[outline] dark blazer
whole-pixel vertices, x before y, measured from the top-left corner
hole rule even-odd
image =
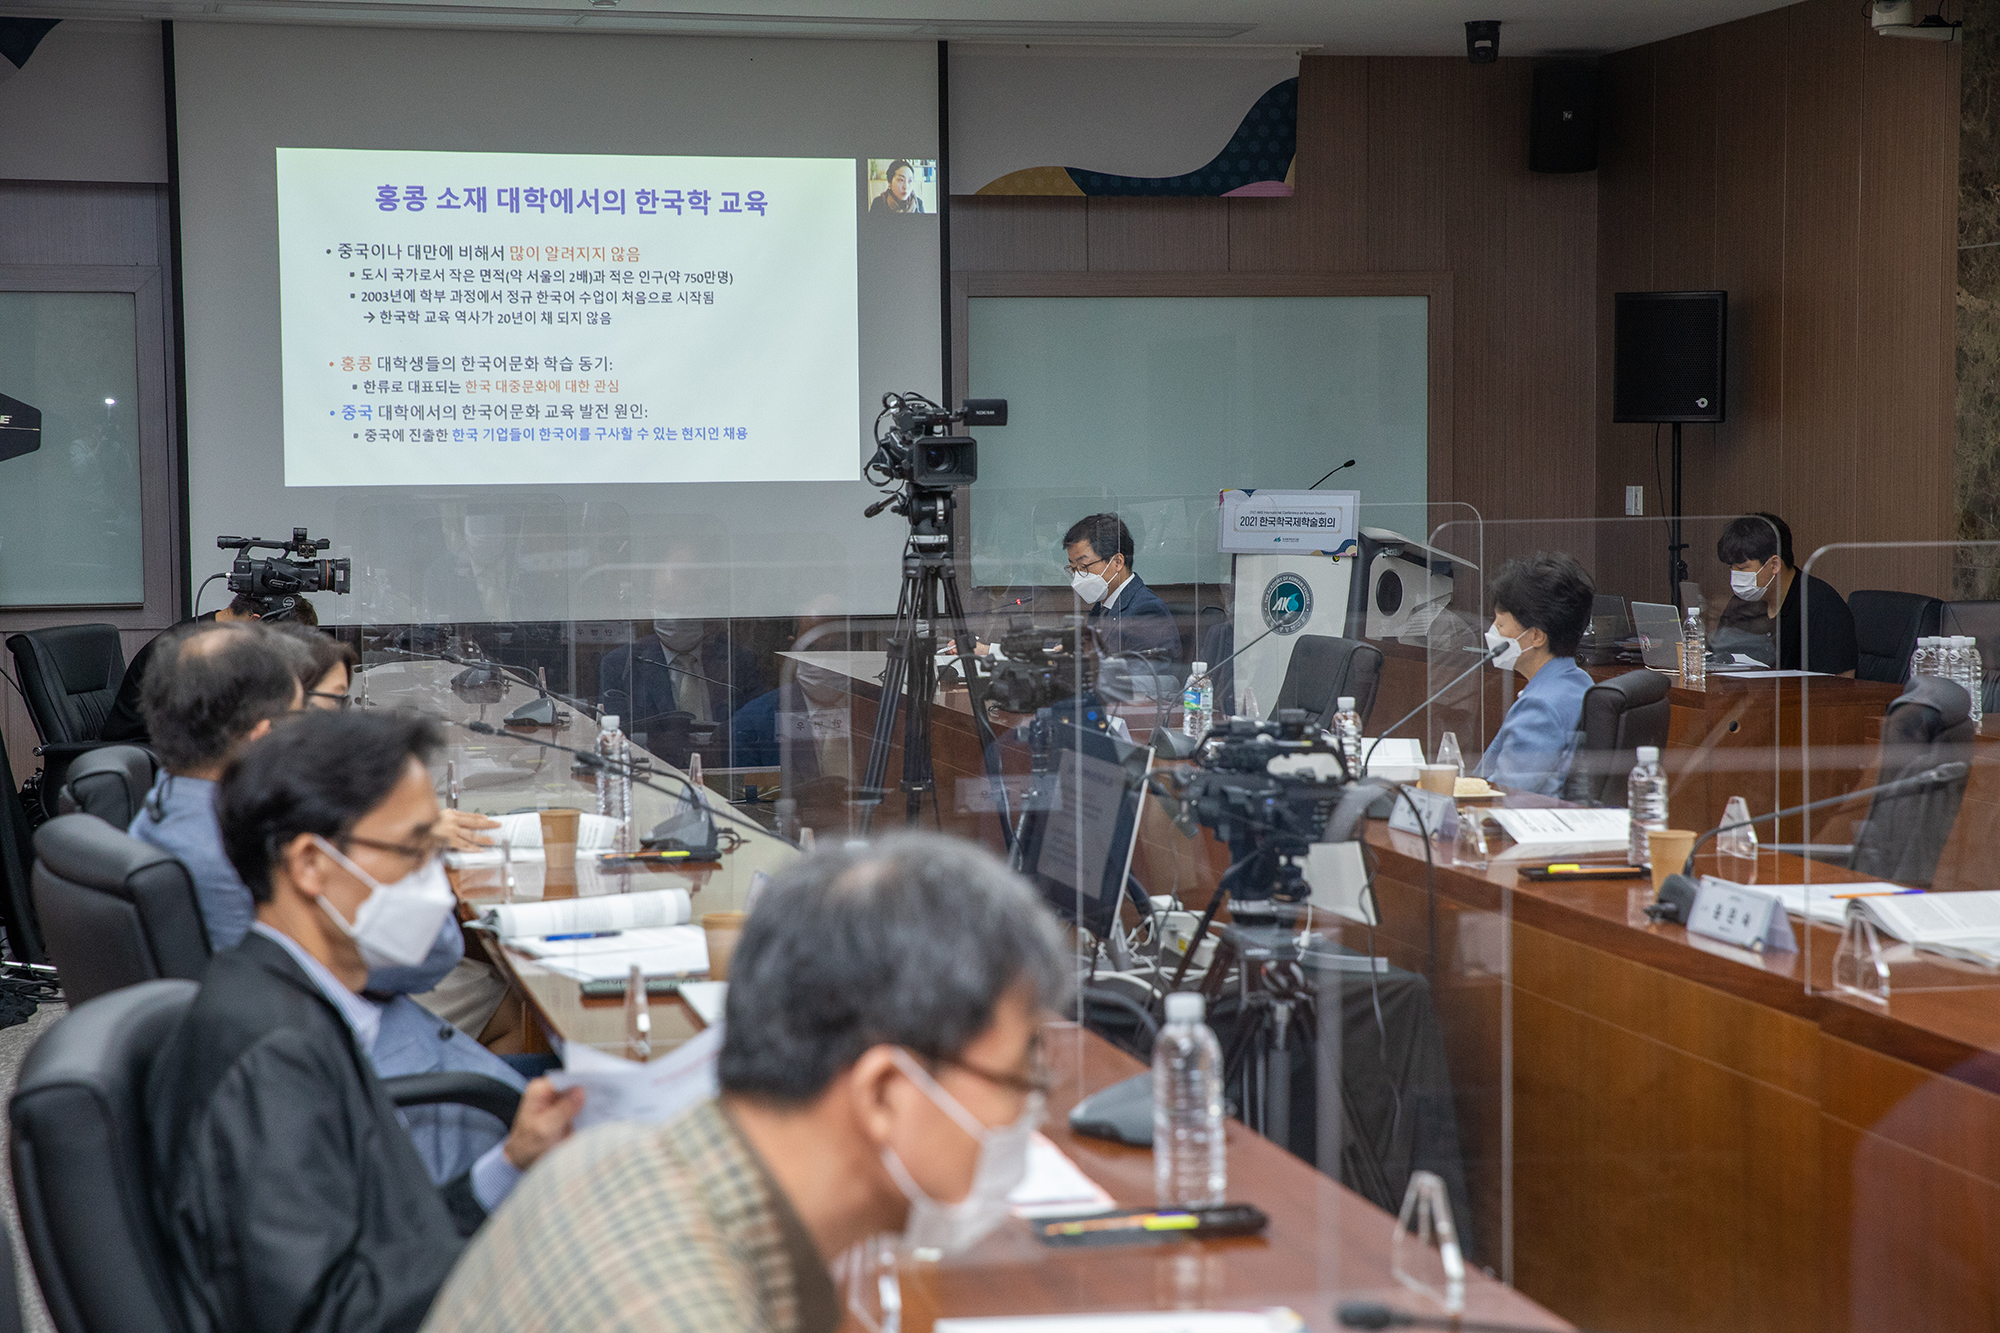
[[[255,933],[212,959],[192,1007],[155,1062],[147,1091],[156,1207],[174,1263],[175,1292],[192,1333],[416,1329],[482,1214],[463,1175],[441,1191],[435,1187],[342,1015],[279,944]]]
[[[603,711],[619,715],[623,733],[637,738],[657,728],[666,714],[686,708],[676,702],[674,677],[667,667],[667,650],[657,636],[649,634],[635,642],[610,651],[601,661],[599,703]],[[699,650],[700,672],[711,681],[697,684],[708,692],[711,711],[726,731],[734,709],[764,689],[754,653],[746,646],[732,644],[725,635],[711,634],[704,639]]]
[[[1161,662],[1179,662],[1183,655],[1179,630],[1168,607],[1135,573],[1109,610],[1101,603],[1092,607],[1086,620],[1097,639],[1101,655],[1107,656],[1123,653],[1146,654]]]

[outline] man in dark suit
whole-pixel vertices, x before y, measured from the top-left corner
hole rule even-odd
[[[426,763],[439,745],[435,725],[411,713],[314,711],[293,717],[230,764],[215,798],[226,852],[257,902],[257,920],[240,945],[214,956],[191,1008],[154,1063],[146,1097],[156,1204],[171,1253],[174,1294],[192,1333],[416,1329],[469,1235],[539,1157],[568,1133],[582,1094],[558,1094],[546,1078],[528,1084],[508,1138],[441,1190],[433,1184],[369,1063],[382,1007],[362,994],[371,966],[414,963],[424,955],[455,904],[440,858],[439,813]]]
[[[1096,637],[1101,655],[1138,654],[1160,662],[1179,662],[1183,655],[1179,630],[1166,604],[1133,571],[1134,540],[1125,524],[1115,513],[1100,513],[1083,518],[1071,526],[1064,538],[1068,571],[1074,592],[1091,607],[1086,620]]]
[[[636,744],[683,764],[688,743],[685,726],[677,725],[668,714],[688,713],[687,725],[715,726],[717,735],[726,739],[735,709],[765,688],[753,651],[732,642],[724,623],[697,620],[655,620],[653,634],[606,654],[600,665],[600,709],[621,718],[621,728]]]

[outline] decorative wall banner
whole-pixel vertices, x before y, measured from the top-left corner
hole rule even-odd
[[[1297,57],[1257,54],[1024,53],[1016,48],[982,48],[951,53],[952,191],[985,195],[1210,197],[1290,196],[1297,137]]]

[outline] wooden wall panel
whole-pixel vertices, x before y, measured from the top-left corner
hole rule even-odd
[[[1596,188],[1592,175],[1539,176],[1526,171],[1530,62],[1474,67],[1463,60],[1311,57],[1302,60],[1296,193],[1291,199],[1030,201],[972,196],[952,200],[954,271],[1115,271],[1279,273],[1451,273],[1450,356],[1433,362],[1434,386],[1449,393],[1432,413],[1451,430],[1447,464],[1432,463],[1432,497],[1466,501],[1489,519],[1576,518],[1592,512],[1595,332],[1591,313],[1596,267]],[[1226,248],[1216,261],[1218,225]]]
[[[1860,540],[1944,539],[1951,535],[1954,250],[1958,71],[1956,49],[1872,37],[1864,8],[1833,0],[1813,0],[1631,51],[1607,60],[1607,142],[1599,180],[1598,505],[1615,514],[1625,486],[1651,480],[1650,427],[1610,425],[1611,291],[1719,287],[1731,292],[1729,422],[1685,428],[1685,513],[1709,515],[1768,508],[1788,518],[1802,562],[1821,544]],[[1835,555],[1815,569],[1839,588],[1898,587],[1946,593],[1949,573],[1941,554]],[[1661,580],[1650,559],[1636,573],[1607,558],[1602,566],[1651,589]],[[1697,540],[1689,562],[1713,575],[1713,552]]]

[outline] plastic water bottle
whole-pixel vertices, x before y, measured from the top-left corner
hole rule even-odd
[[[1183,690],[1183,731],[1186,736],[1198,738],[1209,730],[1204,718],[1203,700],[1205,695],[1212,700],[1212,688],[1207,679],[1207,663],[1203,661],[1194,661]]]
[[[1362,748],[1362,728],[1355,697],[1339,696],[1336,702],[1336,711],[1332,720],[1332,732],[1343,756],[1350,777],[1360,778],[1363,759]]]
[[[1458,771],[1457,776],[1461,778],[1465,776],[1465,767],[1461,749],[1455,732],[1447,731],[1442,734],[1437,750],[1435,762],[1439,764],[1454,764]]]
[[[597,769],[597,813],[617,821],[613,845],[618,852],[632,852],[632,791],[629,743],[620,729],[620,717],[606,713],[601,719],[596,751],[607,766]]]
[[[1716,844],[1717,853],[1729,867],[1724,877],[1743,884],[1756,883],[1758,841],[1754,826],[1729,829],[1717,835]],[[1751,818],[1745,798],[1733,795],[1727,802],[1721,822],[1724,826],[1746,822]]]
[[[1215,693],[1212,681],[1203,663],[1203,670],[1198,674],[1200,718],[1201,731],[1205,733],[1213,727],[1215,719]]]
[[[1199,993],[1177,992],[1166,996],[1166,1022],[1155,1041],[1153,1077],[1154,1101],[1154,1152],[1157,1202],[1162,1206],[1197,1206],[1223,1203],[1227,1189],[1227,1167],[1223,1120],[1222,1063],[1218,1040],[1205,1022],[1205,1001]]]
[[[1909,665],[1908,677],[1912,684],[1919,679],[1936,673],[1938,653],[1937,648],[1938,640],[1934,637],[1919,637]]]
[[[1705,630],[1699,605],[1690,605],[1687,610],[1683,630],[1683,643],[1681,653],[1681,683],[1686,689],[1705,690],[1707,648]]]
[[[1627,862],[1635,866],[1651,867],[1648,831],[1668,828],[1668,786],[1657,747],[1643,746],[1637,749],[1638,762],[1628,776],[1628,809],[1630,817],[1630,843]]]
[[[1970,716],[1976,727],[1981,722],[1983,715],[1984,670],[1982,657],[1977,647],[1977,639],[1971,636],[1964,636],[1963,649],[1968,690],[1970,697]]]

